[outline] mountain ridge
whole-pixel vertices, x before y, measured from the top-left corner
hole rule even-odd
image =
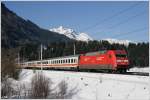
[[[46,44],[52,42],[59,42],[63,41],[65,42],[72,41],[72,40],[64,35],[56,33],[57,32],[52,32],[48,30],[41,28],[37,25],[33,23],[33,22],[29,20],[25,20],[21,17],[19,16],[15,13],[7,8],[4,3],[1,3],[1,35],[2,47],[6,48],[10,48],[18,46],[21,46],[27,43],[41,43]]]
[[[71,28],[67,28],[62,26],[60,26],[56,28],[48,29],[51,31],[56,32],[60,34],[63,34],[71,39],[73,39],[79,41],[84,41],[89,42],[87,41],[93,40],[87,33],[83,33],[82,31],[82,33],[78,33],[72,29]]]

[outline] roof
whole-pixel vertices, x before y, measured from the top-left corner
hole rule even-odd
[[[69,55],[71,56],[67,56],[55,57],[51,58],[43,59],[42,60],[48,60],[61,58],[65,58],[74,57],[78,57],[80,55]],[[26,61],[28,62],[41,61],[41,60],[32,60],[30,61]]]

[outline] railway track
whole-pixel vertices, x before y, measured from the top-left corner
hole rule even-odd
[[[127,72],[124,74],[131,75],[136,75],[145,76],[149,76],[149,73],[139,72]]]
[[[79,71],[80,72],[85,72],[92,73],[96,73],[109,74],[114,74],[127,75],[132,75],[145,76],[149,76],[149,73],[139,72],[132,72],[118,73],[113,73],[100,71]],[[61,71],[70,71],[68,70],[58,70]],[[78,72],[78,71],[74,71],[77,72]]]
[[[81,70],[83,71],[71,70],[66,70],[62,69],[64,70],[60,69],[50,69],[52,72],[52,70],[57,71],[64,71],[69,72],[67,71],[72,72],[82,72],[95,73],[109,74],[114,74],[127,75],[132,75],[145,76],[149,76],[149,73],[139,72],[132,72],[118,73],[112,73],[100,71],[87,71]],[[36,70],[40,70],[42,69],[38,69]],[[44,69],[42,70],[46,70],[48,69]]]

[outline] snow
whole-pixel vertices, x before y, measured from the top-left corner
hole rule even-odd
[[[135,43],[135,42],[128,40],[121,40],[109,38],[105,39],[102,39],[107,41],[111,44],[116,43],[123,44],[127,46],[130,44],[128,43]]]
[[[61,26],[57,28],[53,28],[49,30],[55,32],[56,32],[60,34],[62,34],[72,39],[83,41],[84,41],[88,42],[90,40],[94,40],[86,33],[78,33],[74,31],[74,30],[69,28],[65,28],[62,26]]]
[[[85,33],[81,33],[77,36],[77,40],[84,41],[89,41],[93,39]]]
[[[135,67],[131,68],[130,69],[128,72],[142,72],[149,73],[150,72],[150,68],[148,67],[141,68]]]
[[[68,84],[69,90],[73,89],[74,88],[79,92],[73,96],[72,99],[77,100],[148,100],[150,99],[149,94],[149,84],[148,86],[149,77],[147,76],[126,75],[112,74],[97,73],[79,72],[60,71],[59,71],[43,70],[44,75],[49,78],[51,79],[54,84],[53,87],[57,86],[57,84],[63,80],[65,80]],[[24,83],[29,87],[30,87],[29,84],[31,81],[32,76],[34,75],[33,70],[29,70],[25,69],[21,72],[17,85],[19,83]],[[40,72],[40,70],[36,70],[36,73]],[[16,81],[12,82],[15,83]]]

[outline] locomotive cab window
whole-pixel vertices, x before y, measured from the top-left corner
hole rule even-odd
[[[125,57],[126,59],[127,55],[125,54],[116,54],[116,57]]]

